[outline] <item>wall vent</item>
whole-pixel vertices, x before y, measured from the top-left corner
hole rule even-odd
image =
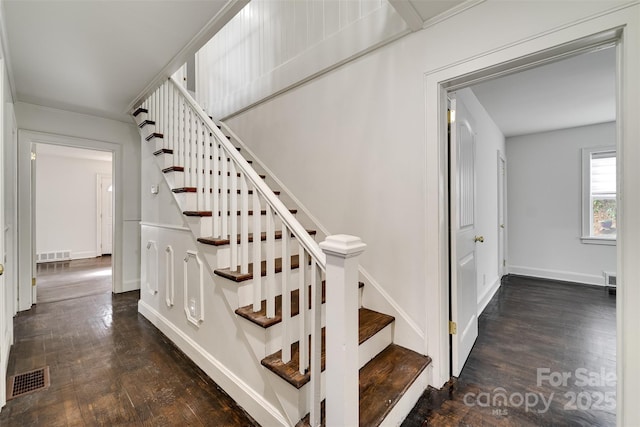
[[[39,263],[53,262],[62,261],[68,261],[71,259],[70,254],[70,250],[62,250],[60,251],[45,252],[36,254],[36,262]]]
[[[604,278],[604,284],[606,289],[611,292],[611,291],[615,291],[616,287],[617,281],[616,273],[612,272],[603,272]]]

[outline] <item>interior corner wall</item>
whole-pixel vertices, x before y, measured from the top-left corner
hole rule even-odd
[[[36,132],[53,139],[64,140],[65,137],[76,138],[79,142],[81,148],[98,149],[105,150],[105,147],[111,147],[118,150],[118,156],[114,156],[114,179],[116,206],[120,206],[120,212],[115,211],[114,226],[114,287],[116,292],[124,292],[140,288],[140,136],[133,122],[128,123],[36,105],[18,102],[15,106],[20,136],[30,132]],[[29,262],[32,256],[28,243],[31,240],[20,237],[20,287],[24,281],[31,279],[27,277],[32,267]],[[22,168],[29,167],[19,154],[19,187],[31,191],[24,181],[29,179]],[[19,136],[18,147],[19,152],[30,149],[22,145],[31,143],[28,139]],[[30,305],[24,301],[19,304],[21,310],[28,309]],[[24,222],[22,215],[19,219]]]
[[[498,151],[505,157],[505,138],[498,127],[481,104],[471,89],[466,88],[457,91],[456,95],[464,104],[475,122],[476,146],[476,232],[484,237],[484,242],[476,245],[476,252],[478,315],[482,312],[500,285],[500,276],[498,256],[499,247],[498,210]]]
[[[71,259],[91,258],[102,255],[96,252],[98,223],[97,218],[97,174],[112,176],[112,161],[107,161],[67,157],[38,153],[36,162],[36,254],[69,250]]]
[[[582,148],[617,145],[615,123],[601,124],[507,138],[507,171],[509,242],[508,265],[509,273],[596,285],[604,285],[603,271],[616,272],[616,246],[582,243]]]

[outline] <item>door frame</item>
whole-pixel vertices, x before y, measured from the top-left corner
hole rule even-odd
[[[112,268],[112,292],[117,292],[123,288],[123,215],[123,194],[118,189],[123,188],[123,149],[120,144],[103,141],[19,129],[18,134],[18,209],[21,220],[19,227],[19,257],[18,290],[16,297],[18,301],[18,311],[29,310],[33,303],[32,281],[35,277],[35,245],[32,241],[35,234],[35,228],[32,224],[32,220],[35,216],[35,212],[32,208],[32,173],[31,148],[33,144],[47,144],[72,147],[112,153],[112,172],[114,191],[113,207],[114,213]]]
[[[637,112],[638,104],[632,97],[639,84],[632,78],[639,67],[638,56],[633,50],[639,44],[631,42],[637,35],[627,16],[604,15],[576,24],[570,25],[454,63],[450,66],[424,73],[426,120],[426,195],[439,195],[425,198],[426,206],[425,210],[427,245],[425,267],[426,273],[425,294],[435,301],[426,312],[425,353],[434,356],[432,383],[437,387],[449,380],[450,364],[450,343],[448,329],[449,307],[449,223],[447,179],[449,173],[448,165],[446,123],[448,92],[492,78],[562,59],[603,45],[616,45],[617,53],[617,151],[640,155],[640,150],[633,149],[634,139],[639,136],[640,130],[631,118],[631,113]],[[624,414],[634,417],[630,395],[626,400],[622,390],[631,391],[636,380],[640,380],[640,368],[631,364],[633,349],[622,344],[623,339],[617,341],[618,373],[618,422],[624,421]],[[634,267],[634,246],[632,237],[622,237],[617,244],[618,276],[621,281],[626,272],[630,282],[640,278],[640,270]],[[640,301],[640,291],[621,288],[617,294],[617,336],[623,337],[624,324],[633,324],[632,302]],[[636,225],[632,213],[640,210],[640,198],[629,196],[619,213],[620,225],[640,235],[640,223]],[[630,165],[635,157],[625,159],[618,173],[619,187],[623,193],[622,176],[640,178],[640,174],[623,165]],[[628,254],[622,247],[628,248]]]
[[[498,256],[498,267],[499,279],[508,273],[506,262],[507,254],[507,230],[508,232],[507,219],[507,166],[506,155],[499,150],[497,150],[497,180],[498,202],[497,207],[498,211],[497,226],[498,236],[502,236],[498,238],[498,255],[502,252],[502,257]],[[502,221],[500,221],[500,215],[502,212]],[[501,227],[503,231],[500,233]]]
[[[99,256],[103,255],[102,249],[103,237],[103,221],[102,214],[103,202],[103,198],[102,185],[103,179],[108,178],[112,180],[112,175],[98,173],[96,181],[96,200],[97,204],[96,209],[96,223],[97,225],[96,230],[97,234],[96,245],[96,255]],[[113,251],[113,217],[112,220],[112,228],[111,232],[112,236],[112,253]],[[112,209],[113,207],[113,192],[112,194]]]

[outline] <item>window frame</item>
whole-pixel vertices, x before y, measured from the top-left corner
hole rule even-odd
[[[617,153],[616,146],[611,145],[609,146],[603,146],[584,148],[582,150],[582,229],[581,242],[587,244],[611,245],[614,246],[617,242],[617,232],[615,237],[600,237],[592,235],[593,225],[591,201],[591,162],[593,154],[612,152],[614,153],[617,161]],[[617,182],[616,185],[616,208],[617,206],[618,194]]]

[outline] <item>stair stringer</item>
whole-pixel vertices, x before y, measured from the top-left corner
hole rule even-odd
[[[389,314],[395,317],[394,343],[422,354],[425,354],[425,333],[410,316],[360,264],[359,269],[359,278],[365,285],[362,297],[362,305],[373,310]],[[222,129],[230,136],[234,145],[241,147],[245,157],[252,160],[254,165],[258,166],[267,175],[267,179],[272,181],[277,189],[281,191],[281,198],[287,205],[298,209],[297,219],[306,227],[319,231],[315,239],[320,242],[327,236],[331,234],[309,210],[260,159],[254,153],[233,131],[225,122],[219,122]],[[428,383],[431,384],[431,376]]]
[[[294,425],[298,420],[291,419],[279,395],[273,385],[274,375],[260,365],[262,357],[256,351],[255,335],[246,334],[247,321],[237,316],[234,311],[238,307],[237,284],[215,275],[213,271],[219,267],[215,254],[200,256],[204,261],[206,281],[210,281],[213,286],[205,285],[205,294],[212,288],[213,296],[209,299],[224,301],[225,311],[232,321],[244,347],[251,356],[254,366],[260,377],[261,386],[257,387],[249,384],[218,359],[198,341],[196,330],[204,330],[203,326],[197,328],[190,324],[185,325],[183,308],[180,303],[168,308],[164,302],[166,298],[165,289],[160,284],[155,295],[143,286],[139,308],[139,312],[168,337],[252,416],[262,425]],[[187,230],[191,240],[190,247],[202,255],[206,252],[197,240],[201,235],[201,228],[198,221],[185,217],[170,187],[171,184],[162,170],[163,162],[152,154],[157,148],[155,144],[145,141],[143,132],[143,162],[153,158],[160,174],[165,178],[156,182],[159,192],[173,194],[171,208],[167,206],[163,209],[174,209],[182,219],[183,226],[172,226],[176,230]],[[145,246],[150,237],[141,232],[141,245]],[[154,234],[153,239],[158,240],[159,247],[164,248],[163,243]],[[228,252],[223,258],[222,262],[228,262]],[[176,282],[176,296],[180,293]],[[164,269],[158,267],[159,273]],[[205,306],[205,316],[208,311]]]

